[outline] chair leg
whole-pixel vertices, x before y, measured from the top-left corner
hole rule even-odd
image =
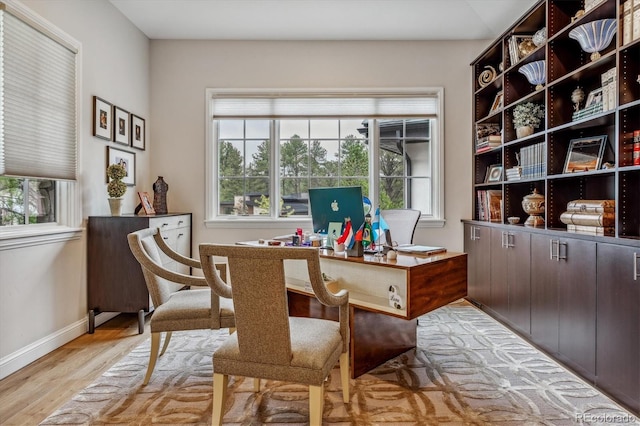
[[[340,368],[341,378],[343,397],[343,403],[349,403],[350,380],[349,357],[349,352],[341,353],[340,360]]]
[[[172,336],[172,332],[166,332],[165,337],[164,343],[161,351],[159,356],[162,356],[165,352],[168,346]]]
[[[318,386],[309,385],[309,406],[310,418],[309,418],[311,426],[320,426],[322,423],[323,412],[324,394],[324,385]]]
[[[256,393],[260,391],[260,378],[254,378],[254,392],[256,392]]]
[[[157,360],[160,343],[161,333],[157,332],[153,332],[151,335],[151,347],[150,354],[147,371],[142,385],[147,385],[149,381]]]
[[[228,382],[228,376],[226,375],[214,373],[213,376],[213,401],[212,424],[216,426],[222,425],[222,421],[224,414],[224,404],[226,397],[226,393]]]

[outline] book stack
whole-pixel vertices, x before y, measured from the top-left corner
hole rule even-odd
[[[603,111],[603,102],[595,102],[588,106],[587,106],[581,110],[576,111],[573,113],[572,120],[574,121],[582,119],[601,112]]]
[[[476,152],[479,153],[487,151],[501,145],[502,141],[502,137],[499,123],[483,123],[476,125]]]
[[[502,208],[502,191],[498,190],[482,190],[477,192],[478,204],[478,220],[492,222],[502,222],[502,218],[501,214]]]
[[[640,38],[640,0],[625,0],[622,6],[622,44],[625,45]]]
[[[546,146],[544,142],[524,147],[520,150],[521,176],[524,179],[528,179],[545,177],[546,173]]]
[[[520,166],[516,166],[506,170],[506,177],[507,181],[516,181],[521,179],[522,177],[522,167]]]
[[[615,108],[616,106],[617,85],[616,76],[616,69],[615,67],[601,74],[602,90],[602,97],[603,101],[602,110],[607,111]]]
[[[574,200],[567,203],[567,211],[562,213],[560,217],[560,221],[567,225],[567,231],[569,232],[600,236],[611,236],[615,235],[615,200]]]

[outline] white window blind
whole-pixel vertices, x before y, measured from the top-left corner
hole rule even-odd
[[[290,118],[301,117],[308,118],[339,117],[344,118],[355,117],[385,118],[400,117],[407,118],[411,117],[436,118],[438,114],[439,100],[437,94],[429,95],[400,95],[352,96],[345,94],[324,94],[320,96],[292,96],[288,93],[280,94],[270,94],[247,97],[238,94],[228,93],[214,94],[212,98],[212,106],[213,118],[268,118],[272,119],[286,117]]]
[[[75,180],[77,167],[76,78],[76,52],[63,45],[4,10],[0,11],[0,175],[67,180]]]

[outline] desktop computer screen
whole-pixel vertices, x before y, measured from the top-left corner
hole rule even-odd
[[[362,191],[361,186],[354,186],[352,187],[341,187],[315,188],[309,189],[309,201],[314,233],[318,233],[329,234],[330,223],[340,223],[343,227],[345,218],[350,217],[354,234],[364,222],[364,209]],[[338,236],[342,229],[342,228],[338,231]]]

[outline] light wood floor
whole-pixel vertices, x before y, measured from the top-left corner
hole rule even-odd
[[[95,329],[95,334],[86,334],[78,338],[0,381],[0,425],[7,426],[12,425],[21,426],[38,424],[78,392],[86,387],[110,367],[150,335],[148,325],[142,335],[138,334],[137,314],[121,314]]]

